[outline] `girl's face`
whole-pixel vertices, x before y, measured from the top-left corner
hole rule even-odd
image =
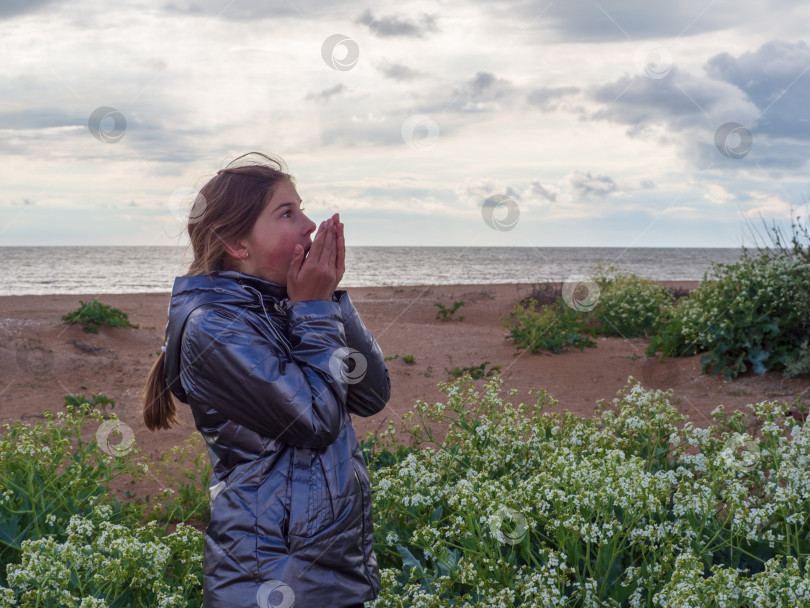
[[[279,182],[273,195],[257,219],[248,237],[239,242],[241,255],[246,251],[250,254],[239,261],[239,271],[285,286],[287,282],[287,274],[294,255],[295,244],[299,244],[306,250],[311,244],[311,235],[317,226],[303,212],[300,198],[291,180],[286,179]]]

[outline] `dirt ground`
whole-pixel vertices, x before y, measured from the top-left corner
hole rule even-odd
[[[645,355],[646,339],[598,338],[597,348],[569,349],[560,354],[533,354],[517,349],[507,337],[502,318],[537,286],[526,284],[354,288],[346,289],[365,323],[377,339],[386,357],[399,356],[388,361],[392,387],[391,399],[383,411],[368,418],[351,416],[359,439],[368,431],[386,428],[390,419],[397,423],[419,398],[431,402],[445,400],[436,383],[449,381],[449,369],[487,365],[486,369],[499,365],[505,389],[518,388],[519,396],[507,397],[512,403],[533,402],[528,389],[542,388],[559,401],[558,409],[589,417],[599,399],[611,400],[632,375],[649,388],[673,389],[679,407],[698,427],[711,424],[710,411],[724,403],[727,413],[766,399],[790,402],[801,395],[810,399],[810,378],[785,380],[778,371],[760,376],[750,373],[733,381],[702,374],[698,356],[658,361]],[[150,432],[143,423],[140,400],[145,379],[162,343],[170,294],[145,294],[21,296],[0,296],[0,425],[18,419],[36,424],[45,410],[59,411],[67,394],[103,394],[116,400],[115,414],[133,430],[136,444],[151,461],[196,433],[189,407],[178,403],[180,425],[167,431]],[[85,333],[80,325],[63,324],[61,316],[93,298],[124,311],[138,328],[101,328],[98,334]],[[436,302],[450,308],[455,300],[465,303],[453,316],[464,315],[464,320],[438,321]],[[156,493],[163,484],[153,476],[133,489],[139,496]],[[670,287],[693,288],[697,283],[667,283]],[[409,364],[402,358],[412,354],[415,363]]]

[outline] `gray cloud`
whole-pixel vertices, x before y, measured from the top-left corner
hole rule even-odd
[[[803,41],[793,43],[776,40],[766,43],[754,52],[748,52],[736,58],[727,53],[716,55],[707,62],[706,69],[709,76],[732,84],[743,90],[763,113],[758,119],[753,134],[762,133],[772,137],[810,141],[810,107],[807,102],[810,97],[810,47]]]
[[[762,167],[788,170],[803,167],[810,156],[810,112],[806,101],[810,95],[810,47],[802,41],[795,43],[773,41],[737,57],[725,52],[711,57],[705,65],[706,76],[694,75],[675,66],[663,77],[629,76],[589,89],[589,96],[603,106],[589,116],[590,120],[607,120],[628,126],[628,134],[633,137],[654,131],[663,143],[680,142],[688,159],[701,167],[739,168],[741,159],[723,156],[714,145],[714,135],[720,126],[729,122],[737,123],[750,130],[753,140],[750,153],[744,157]]]
[[[544,110],[553,110],[559,107],[558,101],[562,98],[580,93],[580,88],[573,86],[562,87],[548,88],[547,87],[535,89],[528,95],[527,100],[530,104],[538,107]]]
[[[346,90],[345,84],[340,83],[330,88],[321,90],[319,93],[311,93],[306,96],[305,99],[308,100],[329,101],[329,99],[338,94]]]
[[[700,126],[715,128],[730,120],[743,122],[752,118],[756,111],[743,92],[730,83],[692,75],[673,66],[666,78],[656,79],[638,75],[632,77],[626,76],[614,82],[592,88],[590,92],[591,98],[605,105],[590,119],[605,119],[630,126],[629,133],[635,136],[647,127],[665,125],[671,130],[684,130]]]
[[[495,101],[506,97],[512,88],[509,81],[497,77],[493,74],[488,72],[478,72],[462,86],[454,88],[449,105],[443,105],[442,109],[450,111],[455,110],[463,112],[479,112],[493,109]]]
[[[386,77],[398,81],[404,81],[416,79],[422,74],[402,64],[394,63],[388,63],[380,66],[378,68]]]
[[[301,16],[302,12],[289,3],[276,1],[262,2],[239,1],[226,5],[216,0],[193,0],[189,1],[179,0],[164,4],[164,11],[171,13],[178,13],[189,16],[204,17],[208,16],[222,18],[228,20],[253,20],[271,17],[280,18]]]
[[[535,180],[530,183],[530,190],[531,194],[537,195],[542,199],[552,202],[556,202],[557,198],[557,194],[548,188],[542,185],[540,181]]]
[[[157,174],[174,174],[182,169],[183,164],[196,161],[207,155],[200,142],[214,141],[219,129],[202,126],[191,128],[177,126],[174,115],[168,114],[163,118],[157,113],[143,112],[147,116],[159,117],[152,120],[135,119],[129,109],[122,105],[121,110],[127,119],[126,132],[120,142],[110,144],[95,140],[88,127],[90,109],[75,110],[49,107],[36,107],[14,112],[0,112],[0,154],[17,155],[42,155],[52,158],[68,158],[76,160],[96,160],[109,157],[110,147],[131,148],[137,152],[139,158],[162,163],[153,171]],[[2,130],[3,125],[13,125],[10,129]],[[211,144],[214,151],[217,144]]]
[[[375,18],[369,8],[364,13],[357,18],[356,22],[368,26],[371,32],[380,37],[393,37],[397,36],[416,37],[423,37],[427,33],[437,31],[435,16],[431,15],[423,14],[418,23],[402,20],[395,16],[388,16],[379,18]]]
[[[644,39],[672,37],[697,34],[727,28],[735,22],[743,22],[751,10],[729,0],[719,0],[709,3],[704,0],[681,0],[677,2],[658,2],[652,3],[647,0],[614,0],[610,2],[595,2],[591,0],[568,0],[564,2],[550,2],[546,0],[513,0],[499,3],[481,2],[501,20],[508,16],[537,29],[544,29],[553,37],[570,42],[595,41],[637,41],[641,43]]]
[[[610,176],[598,174],[594,176],[590,171],[586,172],[578,170],[566,176],[565,181],[572,194],[575,199],[588,199],[592,197],[604,198],[618,190],[616,183]]]
[[[33,13],[51,4],[55,4],[58,0],[3,0],[0,4],[0,18],[9,18],[24,14]]]

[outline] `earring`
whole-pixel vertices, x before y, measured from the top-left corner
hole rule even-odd
[[[249,252],[245,252],[244,258],[242,259],[247,259],[245,258],[249,257]]]

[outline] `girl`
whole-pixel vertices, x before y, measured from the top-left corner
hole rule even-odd
[[[190,407],[197,429],[205,439],[213,469],[210,491],[211,518],[204,535],[204,608],[261,607],[355,607],[378,596],[380,576],[374,548],[369,474],[348,413],[369,416],[381,411],[390,397],[390,379],[380,348],[360,318],[345,290],[335,290],[344,273],[345,250],[343,228],[337,214],[321,224],[313,240],[314,223],[305,216],[292,176],[284,171],[282,162],[260,153],[258,161],[238,164],[243,154],[205,184],[193,205],[187,228],[195,258],[187,274],[174,281],[163,348],[149,375],[143,401],[144,421],[152,431],[177,423],[171,394]]]

